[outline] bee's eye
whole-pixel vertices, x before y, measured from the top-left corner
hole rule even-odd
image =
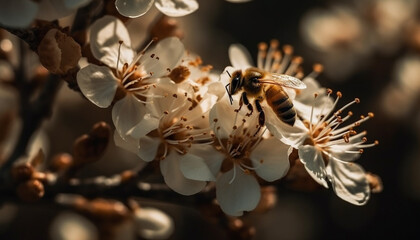
[[[248,80],[254,85],[256,85],[260,83],[259,81],[259,77],[253,77]]]

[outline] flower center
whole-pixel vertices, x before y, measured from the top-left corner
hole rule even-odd
[[[359,120],[345,126],[342,126],[353,114],[350,110],[345,117],[341,117],[343,111],[351,105],[360,103],[360,99],[356,98],[352,101],[333,113],[335,107],[338,101],[342,96],[341,92],[337,92],[337,97],[331,109],[322,109],[320,114],[314,120],[313,111],[314,106],[312,109],[311,116],[309,121],[303,122],[308,130],[309,137],[304,141],[304,145],[313,145],[322,151],[325,155],[330,156],[329,152],[333,150],[339,145],[344,146],[344,152],[349,153],[362,153],[364,148],[371,147],[377,145],[379,141],[375,141],[371,144],[365,144],[368,139],[364,136],[368,133],[365,131],[358,133],[353,129],[361,125],[360,124],[375,116],[370,111],[367,116],[361,116]],[[333,90],[327,89],[328,98]],[[317,97],[317,94],[315,94],[315,101]]]

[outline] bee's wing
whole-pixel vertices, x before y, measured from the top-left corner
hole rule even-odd
[[[279,85],[290,88],[297,89],[304,89],[306,88],[306,84],[304,83],[299,79],[295,77],[289,75],[283,74],[269,73],[265,78],[260,80],[260,82],[265,83]]]

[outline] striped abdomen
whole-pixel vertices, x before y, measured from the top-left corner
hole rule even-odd
[[[273,110],[275,112],[279,119],[288,124],[292,126],[295,122],[296,118],[296,112],[293,106],[293,104],[286,92],[285,92],[281,86],[274,85],[270,85],[266,91],[265,90],[266,100],[268,104]]]

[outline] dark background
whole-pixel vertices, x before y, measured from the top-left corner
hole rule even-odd
[[[354,206],[337,197],[331,189],[323,189],[313,192],[298,191],[279,185],[277,206],[267,213],[251,215],[245,219],[256,227],[256,239],[372,239],[388,238],[397,239],[417,238],[420,233],[419,223],[416,219],[420,213],[420,153],[418,140],[420,132],[418,98],[406,116],[391,116],[383,110],[382,96],[388,92],[387,86],[393,81],[395,65],[401,57],[408,53],[420,55],[420,53],[403,42],[394,52],[385,54],[374,50],[358,69],[339,81],[323,74],[317,78],[321,85],[343,93],[344,97],[340,102],[341,106],[357,97],[361,99],[361,103],[351,109],[356,115],[374,112],[375,118],[363,124],[360,128],[367,129],[370,142],[378,138],[380,145],[365,150],[358,162],[367,171],[379,175],[382,179],[384,187],[382,193],[374,194],[365,206]],[[227,51],[230,43],[241,43],[248,49],[255,59],[259,42],[277,39],[283,44],[290,44],[294,46],[296,55],[304,57],[303,67],[306,73],[310,72],[313,64],[321,61],[322,53],[310,48],[303,40],[300,30],[301,20],[305,13],[315,8],[328,8],[335,4],[353,5],[354,1],[340,1],[302,0],[298,1],[256,0],[242,4],[234,4],[220,0],[201,0],[199,10],[191,15],[178,19],[185,32],[184,42],[187,48],[201,56],[204,63],[213,65],[216,70],[222,70],[229,62]],[[82,98],[79,94],[63,88],[51,120],[46,122],[45,127],[51,140],[50,153],[70,151],[74,139],[89,130],[93,123],[103,120],[111,124],[110,109],[99,109]],[[48,239],[48,224],[61,208],[41,205],[37,208],[25,205],[14,210],[16,217],[9,222],[0,224],[0,239]],[[176,226],[176,234],[170,239],[227,239],[222,230],[217,226],[203,219],[196,209],[174,205],[146,202],[148,204],[160,207],[174,218]],[[104,175],[113,173],[135,165],[135,157],[112,148],[107,156],[100,162],[88,167],[85,172],[88,176],[96,171]],[[135,20],[140,25],[147,25],[156,13],[155,8],[142,19]],[[119,165],[111,164],[117,154],[120,160]],[[392,107],[398,108],[402,103],[396,100]],[[3,217],[10,212],[2,211]],[[141,36],[141,30],[136,33]]]

